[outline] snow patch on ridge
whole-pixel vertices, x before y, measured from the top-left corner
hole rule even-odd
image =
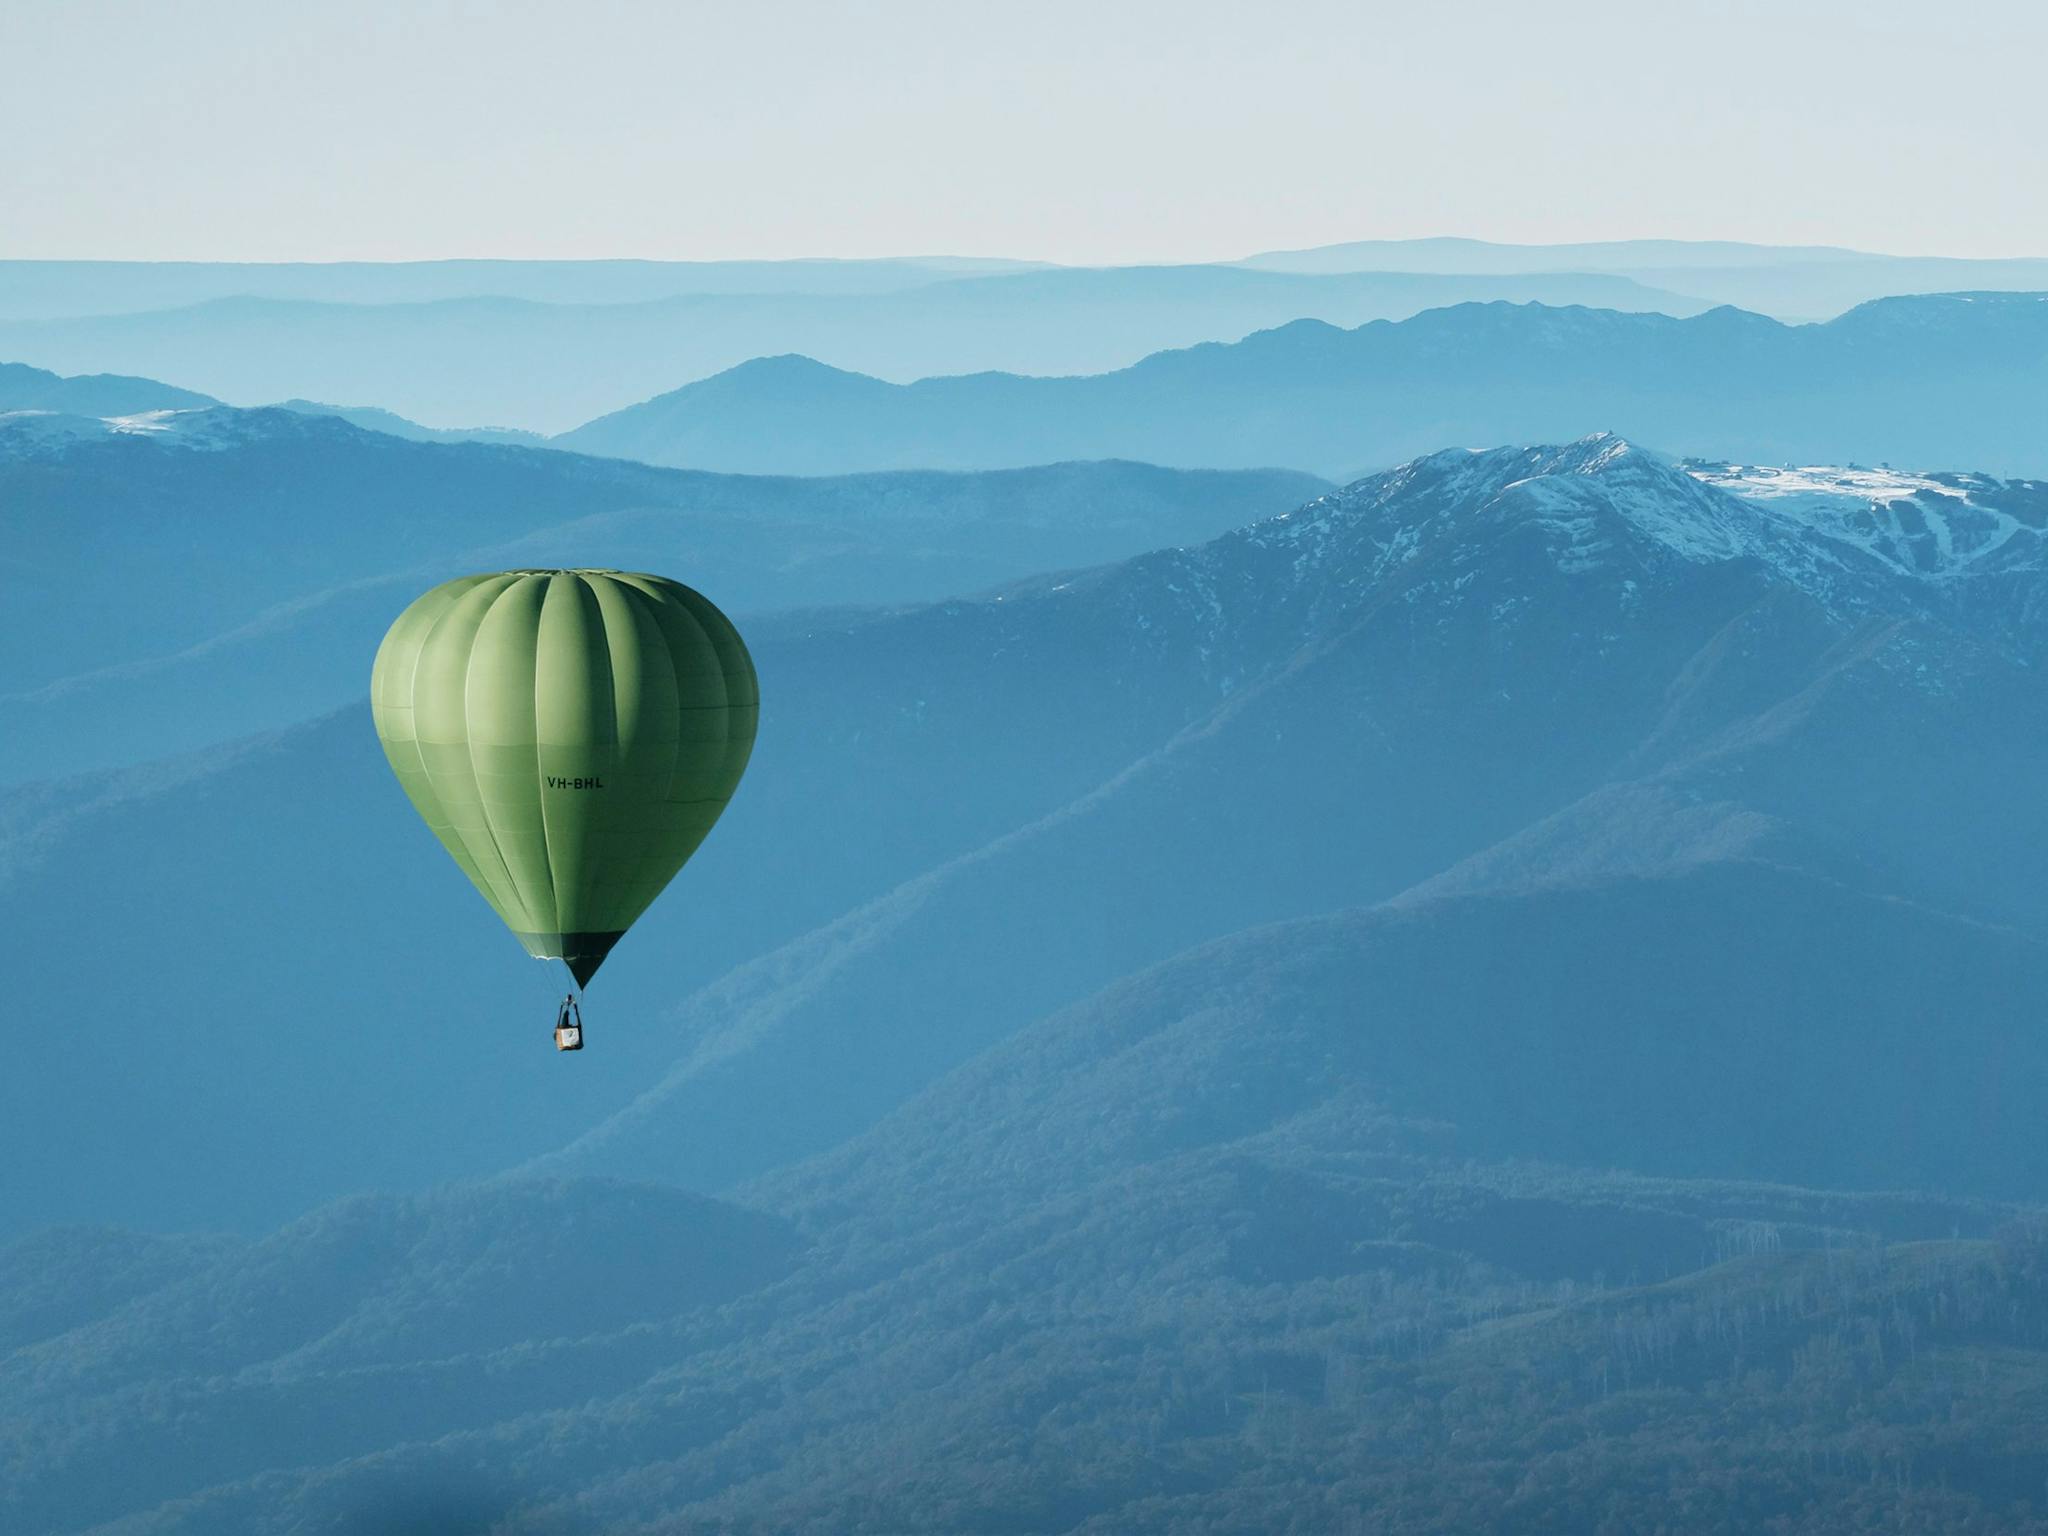
[[[2024,482],[2013,485],[1976,475],[1935,476],[1853,466],[1690,465],[1692,477],[1755,506],[1788,536],[1804,534],[1856,552],[1899,575],[1942,583],[1987,569],[2038,568],[2043,562],[2042,532],[1990,499],[1999,493],[2034,489]]]
[[[120,416],[96,417],[35,410],[0,412],[0,458],[52,455],[79,443],[121,438],[148,440],[192,451],[217,452],[287,431],[303,436],[325,430],[340,419],[305,415],[276,408],[240,409],[223,405],[152,410]]]

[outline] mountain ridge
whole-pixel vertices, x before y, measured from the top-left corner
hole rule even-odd
[[[1558,441],[1597,421],[1670,451],[1800,462],[1970,463],[1994,473],[2048,473],[2048,462],[2011,446],[2026,437],[2006,430],[2048,395],[2048,306],[2025,294],[1898,297],[1862,306],[1824,325],[1792,326],[1725,306],[1686,319],[1584,308],[1502,303],[1457,305],[1345,330],[1312,320],[1152,355],[1114,372],[1057,379],[984,372],[898,384],[827,369],[727,372],[589,422],[556,438],[559,445],[649,461],[738,468],[798,465],[809,470],[914,464],[965,467],[1117,455],[1184,464],[1290,464],[1344,477],[1361,465],[1402,461],[1462,436],[1471,442]],[[1887,366],[1873,373],[1865,353],[1884,346]],[[800,408],[781,391],[793,378],[802,382]]]
[[[1050,935],[1062,902],[1083,931],[1100,922],[1121,934],[1123,961],[1170,941],[1109,896],[1057,894],[1114,885],[1115,854],[1089,851],[1096,837],[1182,882],[1202,879],[1200,859],[1102,830],[1102,822],[1150,824],[1145,804],[1180,794],[1193,821],[1233,801],[1230,792],[1190,786],[1215,744],[1271,730],[1314,758],[1324,741],[1282,702],[1317,670],[1341,672],[1374,626],[1401,625],[1404,602],[1417,598],[1505,650],[1515,627],[1535,626],[1534,644],[1571,646],[1553,665],[1599,677],[1626,648],[1548,632],[1569,598],[1584,623],[1657,627],[1658,605],[1710,604],[1667,654],[1696,675],[1669,692],[1660,672],[1638,685],[1645,735],[1586,729],[1582,765],[1552,767],[1539,796],[1565,790],[1562,815],[1600,804],[1599,838],[1579,833],[1566,851],[1605,846],[1608,862],[1667,836],[1677,858],[1706,834],[1709,866],[1764,838],[1784,847],[1786,817],[1797,819],[1800,860],[1830,879],[1850,871],[1875,890],[1915,889],[1929,865],[1875,867],[1844,857],[1875,829],[1813,800],[1817,785],[1782,778],[1783,742],[1823,735],[1844,712],[1854,732],[1871,730],[1862,696],[1875,691],[1890,701],[1884,730],[1952,707],[1926,675],[1927,658],[1958,646],[1942,675],[1963,679],[1961,656],[1996,652],[1995,675],[2011,680],[2040,649],[2040,630],[1941,640],[1941,614],[1875,630],[1827,583],[1800,589],[1797,567],[1671,535],[1671,520],[1631,521],[1645,480],[1678,504],[1771,527],[1772,516],[1613,438],[1596,437],[1568,448],[1437,454],[1191,551],[1164,552],[1106,571],[1015,592],[1001,650],[1025,650],[1034,612],[1071,600],[1119,613],[1137,655],[1155,645],[1201,661],[1185,727],[1069,804],[740,969],[675,1010],[695,1051],[636,1105],[535,1167],[603,1166],[628,1146],[640,1176],[734,1178],[734,1151],[761,1159],[760,1130],[732,1125],[718,1105],[755,1092],[754,1073],[788,1071],[793,1058],[847,1055],[836,1031],[908,1027],[896,1014],[915,1000],[876,1005],[854,999],[897,995],[881,978],[922,948],[974,954],[993,980],[960,985],[978,1041],[1051,1003],[1044,974],[1061,966],[1101,976],[1092,945],[1041,942],[1033,975],[1013,974],[988,935],[948,913],[990,900],[970,893],[987,880],[1016,885],[1010,921]],[[1304,787],[1284,841],[1207,850],[1244,890],[1234,922],[1257,921],[1260,862],[1295,862],[1298,883],[1331,901],[1396,898],[1415,881],[1470,879],[1471,860],[1503,851],[1474,832],[1455,786],[1499,788],[1512,775],[1445,762],[1428,771],[1434,790],[1400,776],[1389,793],[1476,842],[1408,853],[1410,874],[1321,868],[1336,852],[1300,842],[1319,814],[1346,826],[1331,792]],[[1613,520],[1640,532],[1640,546],[1594,539],[1518,489],[1572,479],[1606,484]],[[1465,548],[1477,545],[1513,583],[1524,559],[1557,573],[1551,616],[1523,618],[1461,572]],[[1721,831],[1675,826],[1721,796],[1720,825],[1742,829],[1733,845],[1713,846]],[[1388,857],[1354,827],[1345,836],[1365,869]],[[842,1083],[887,1079],[878,1065],[839,1062]],[[1752,655],[1759,644],[1797,672],[1778,679]],[[1067,872],[1046,891],[1029,871],[1050,862]],[[2025,747],[2039,703],[2003,739]],[[1223,783],[1257,784],[1258,770],[1237,762]],[[1898,597],[1899,574],[1874,564],[1870,574]],[[1289,587],[1289,570],[1312,572],[1300,594]],[[1357,773],[1358,744],[1333,759]],[[1499,529],[1487,525],[1488,506],[1505,509]],[[1374,523],[1382,499],[1397,523]],[[1476,726],[1475,755],[1494,738]],[[2000,837],[1987,822],[1972,837]]]
[[[904,603],[989,587],[1047,567],[1084,565],[1215,533],[1247,517],[1295,504],[1328,484],[1292,471],[1196,474],[1123,463],[1050,465],[984,476],[919,473],[812,479],[719,477],[507,444],[418,442],[291,410],[215,407],[114,421],[0,417],[0,496],[10,505],[14,560],[40,574],[0,616],[0,641],[19,658],[4,691],[19,725],[0,752],[0,779],[22,779],[164,755],[287,723],[356,696],[363,663],[398,607],[434,582],[473,571],[541,564],[683,571],[715,601],[743,616],[779,607]],[[205,552],[165,582],[160,563],[178,550]],[[84,600],[97,605],[91,626],[68,621]]]
[[[0,361],[0,420],[15,413],[29,412],[81,417],[121,417],[148,411],[209,408],[220,403],[208,395],[161,383],[155,379],[100,373],[66,377],[22,363]]]
[[[705,377],[759,356],[798,351],[896,380],[1000,367],[1028,374],[1068,374],[1121,366],[1160,348],[1246,333],[1311,312],[1349,323],[1470,298],[1529,298],[1690,311],[1700,303],[1614,276],[1561,274],[1466,277],[1423,274],[1292,275],[1210,266],[1154,269],[1055,268],[993,276],[951,271],[869,291],[680,294],[613,303],[564,303],[480,294],[381,304],[324,303],[284,298],[216,298],[186,307],[142,313],[0,321],[0,350],[73,371],[118,366],[126,372],[176,372],[239,404],[290,397],[371,401],[437,428],[483,421],[554,433],[688,379]]]

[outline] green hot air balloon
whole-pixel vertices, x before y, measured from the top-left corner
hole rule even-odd
[[[616,943],[692,855],[725,808],[749,759],[758,720],[757,675],[731,622],[700,593],[663,577],[603,570],[519,570],[452,580],[424,594],[399,616],[380,645],[371,679],[374,726],[403,789],[454,860],[533,956],[564,960],[580,986],[588,982]]]

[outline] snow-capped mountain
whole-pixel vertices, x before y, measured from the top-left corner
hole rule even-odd
[[[2038,655],[2048,634],[2048,485],[1962,473],[1914,476],[1849,468],[1788,470],[1676,462],[1607,432],[1565,445],[1435,452],[1198,547],[1156,553],[1119,567],[1027,584],[1004,596],[1011,605],[1105,597],[1122,615],[1132,649],[1160,654],[1192,647],[1226,691],[1288,647],[1391,603],[1420,614],[1440,630],[1476,618],[1494,645],[1509,643],[1520,624],[1539,622],[1566,643],[1617,644],[1623,631],[1712,569],[1767,591],[1802,594],[1840,626],[1882,615],[1925,621],[2024,658]]]
[[[1994,571],[2039,571],[2048,557],[2048,483],[1963,473],[1913,474],[1848,467],[1782,468],[1671,460],[1604,431],[1563,447],[1445,452],[1418,459],[1272,521],[1298,538],[1323,536],[1321,525],[1365,520],[1382,531],[1392,511],[1399,532],[1374,534],[1375,549],[1412,560],[1435,532],[1518,525],[1537,531],[1557,568],[1566,571],[1625,560],[1647,563],[1665,554],[1696,564],[1735,559],[1754,559],[1819,597],[1847,596],[1842,586],[1899,576],[1934,586]],[[1376,576],[1388,561],[1371,561]]]
[[[887,783],[904,804],[877,812],[863,787],[860,835],[898,844],[985,797],[1002,796],[1017,827],[718,981],[674,1012],[695,1048],[639,1102],[550,1163],[729,1182],[761,1167],[762,1127],[736,1123],[728,1104],[789,1086],[795,1060],[814,1081],[819,1119],[772,1133],[778,1156],[816,1149],[928,1069],[1062,1001],[1078,980],[1132,971],[1206,935],[1334,907],[1389,902],[1454,869],[1459,892],[1652,876],[1735,861],[1784,868],[2008,926],[2043,921],[2030,850],[2048,849],[2048,822],[1988,791],[2035,773],[2047,735],[2036,674],[2040,572],[2015,563],[2010,591],[1897,570],[1835,531],[1856,509],[1796,507],[1738,495],[1619,437],[1599,435],[1565,445],[1431,454],[1205,544],[1013,586],[987,599],[817,628],[763,665],[794,680],[782,703],[792,752],[861,787]],[[801,814],[816,816],[839,790],[817,784]],[[2035,536],[2024,529],[2005,541],[2011,559]]]

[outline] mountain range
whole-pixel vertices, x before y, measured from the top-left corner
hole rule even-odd
[[[1217,542],[925,617],[941,652],[974,658],[975,701],[924,684],[922,722],[954,735],[988,692],[1027,696],[1076,627],[1091,637],[1080,658],[1057,669],[1062,745],[1172,700],[1152,747],[1058,809],[733,972],[676,1011],[693,1050],[632,1106],[543,1164],[720,1187],[850,1135],[925,1078],[1076,995],[1212,936],[1355,905],[1736,863],[1795,869],[1822,883],[1792,932],[1868,928],[1831,904],[1853,890],[2036,935],[2047,912],[2025,870],[2048,827],[1995,796],[1923,794],[1920,786],[2024,782],[2043,759],[2043,697],[2036,680],[2044,502],[2040,487],[1999,487],[1981,504],[1962,486],[1898,484],[1890,498],[1739,499],[1618,440],[1600,437],[1569,449],[1438,454]],[[1825,943],[1740,999],[1760,1037],[1783,1033],[1815,1052],[1849,1051],[1867,978],[1890,972],[1857,944]],[[1982,1096],[2033,981],[1963,984],[1938,967],[1920,991],[1893,990],[1900,1024],[1940,1008],[1963,1051],[1971,1124],[2019,1126]],[[1663,1054],[1694,1034],[1688,989],[1667,987],[1653,968],[1601,1011],[1630,1018]],[[1598,921],[1533,996],[1591,1010],[1589,987],[1638,948]],[[1792,1162],[1783,1139],[1817,1113],[1784,1105],[1754,1130],[1780,1160],[1729,1171],[1801,1181],[1842,1175]],[[1728,874],[1721,917],[1704,927],[1728,950],[1734,913],[1791,901],[1760,870]],[[2017,1144],[1946,1159],[1939,1188],[2010,1167],[2014,1194],[2041,1172]],[[1880,519],[1940,525],[1941,564],[1919,569],[1867,530]],[[1435,971],[1418,965],[1387,1000],[1397,1015],[1429,1016]],[[1738,1006],[1698,956],[1700,1025]],[[1658,1101],[1675,1137],[1724,1148],[1688,1110]],[[747,1107],[783,1096],[810,1105],[800,1123],[760,1122]],[[1476,1031],[1499,1005],[1481,989],[1460,994]],[[894,641],[886,628],[843,636],[854,655]],[[1531,1030],[1556,1035],[1565,1015],[1539,1004]],[[1699,918],[1664,920],[1666,946]],[[1526,1066],[1507,1078],[1520,1091],[1543,1079]],[[1005,739],[986,756],[1007,762],[1022,748]],[[1513,953],[1497,935],[1474,952]]]
[[[989,373],[894,384],[797,357],[764,358],[599,419],[555,439],[578,451],[719,470],[822,473],[915,466],[967,469],[1108,456],[1204,468],[1285,465],[1340,479],[1448,444],[1557,440],[1599,422],[1668,451],[1774,462],[1970,465],[1999,474],[2048,474],[2032,425],[2048,407],[2048,295],[1983,293],[1883,299],[1821,325],[1792,326],[1726,307],[1688,318],[1506,303],[1457,305],[1348,330],[1305,320],[1226,344],[1159,353],[1118,372],[1057,379]]]
[[[1787,325],[1728,307],[1686,317],[1533,304],[1459,304],[1347,331],[1306,319],[1226,343],[1155,353],[1113,372],[1054,377],[985,372],[894,383],[796,355],[761,357],[550,437],[502,427],[428,427],[379,406],[334,406],[292,397],[282,407],[417,441],[542,447],[717,473],[831,475],[923,468],[965,472],[1111,457],[1193,468],[1266,469],[1278,465],[1341,480],[1444,443],[1561,438],[1601,421],[1674,453],[1731,455],[1747,462],[1932,465],[1969,463],[2002,476],[2048,473],[2028,426],[2048,402],[2048,304],[2040,293],[1959,293],[1876,300],[1824,325]],[[11,414],[0,414],[14,457],[28,441],[185,430],[159,413],[218,405],[209,397],[145,380],[70,379],[16,365],[1,383]],[[83,409],[93,390],[107,397],[109,410]],[[1117,299],[1119,315],[1143,309]],[[937,284],[954,295],[972,284]]]
[[[768,355],[799,352],[897,381],[998,368],[1029,374],[1093,373],[1124,366],[1163,348],[1227,339],[1309,316],[1348,326],[1463,301],[1500,299],[1696,313],[1705,303],[1605,275],[1461,276],[1368,273],[1325,276],[1192,266],[1167,268],[1051,269],[988,277],[959,275],[876,291],[685,292],[627,302],[546,302],[496,293],[377,304],[242,295],[165,310],[0,321],[0,353],[67,372],[113,368],[178,377],[236,404],[251,406],[297,397],[369,402],[441,428],[493,423],[555,433],[675,386]]]
[[[1363,242],[1207,264],[1082,269],[1029,261],[924,257],[859,261],[454,261],[391,263],[0,262],[0,352],[51,369],[175,377],[243,407],[305,398],[366,402],[444,430],[490,424],[550,434],[758,357],[794,353],[894,382],[998,370],[1042,376],[1118,370],[1158,350],[1224,341],[1305,318],[1345,327],[1471,301],[1541,302],[1688,316],[1729,304],[1787,321],[1823,321],[1886,295],[2048,289],[2048,261],[1905,258],[1835,249],[1676,241],[1626,241],[1544,246],[1430,239]]]
[[[64,1211],[255,1226],[361,1185],[417,1188],[514,1164],[720,1190],[848,1138],[1010,1032],[1134,971],[1255,925],[1285,923],[1396,900],[1433,903],[1419,928],[1375,919],[1361,935],[1492,922],[1487,953],[1535,949],[1555,883],[1656,880],[1669,895],[1669,914],[1623,943],[1627,912],[1656,913],[1665,897],[1625,893],[1533,994],[1532,1034],[1636,1017],[1662,1072],[1690,1075],[1702,1029],[1740,1003],[1745,1039],[1785,1039],[1805,1055],[1754,1103],[1741,1166],[1699,1167],[1616,1141],[1621,1166],[1690,1175],[1851,1182],[1853,1166],[1943,1188],[2020,1194],[2035,1172],[2035,1147],[2017,1110],[2042,1066],[2015,1035],[2014,999],[2030,994],[2047,824],[2001,788],[2042,772],[2042,487],[1976,478],[1690,468],[1596,437],[1570,447],[1429,456],[1218,540],[1000,590],[976,601],[816,616],[762,629],[763,733],[743,798],[608,970],[593,1040],[574,1080],[495,1021],[534,1013],[535,978],[409,821],[356,707],[280,735],[152,767],[12,793],[0,813],[8,830],[0,913],[25,953],[39,956],[32,1012],[67,1022],[28,1052],[9,1108],[7,1155],[30,1171],[18,1226]],[[1904,1133],[1897,1080],[1840,1095],[1870,1139],[1807,1152],[1820,1062],[1856,1058],[1859,1022],[1907,1032],[1912,1019],[1943,1017],[1944,1070],[1918,1065],[1928,1121],[1975,1129],[1938,1146]],[[1667,957],[1699,971],[1699,1011],[1618,959],[1776,912],[1802,941],[1778,955],[1768,984],[1712,974],[1713,951]],[[220,1186],[84,1145],[59,1129],[119,1100],[124,1121],[244,1171]],[[1501,997],[1431,997],[1428,965],[1386,960],[1389,1002],[1403,1016],[1479,1031]],[[1657,1108],[1673,1146],[1726,1105]],[[197,1035],[238,1057],[223,1077],[186,1043]],[[1615,971],[1598,1009],[1572,976]],[[1893,917],[1926,935],[1926,955],[1889,935]]]
[[[301,263],[0,260],[0,318],[27,319],[142,312],[243,296],[347,304],[394,304],[489,296],[574,304],[628,303],[694,294],[881,293],[974,277],[1075,270],[1040,260],[925,256],[904,258],[699,261],[599,260],[470,260]],[[2048,282],[2041,259],[1907,257],[1828,246],[1787,246],[1728,241],[1644,239],[1521,245],[1453,237],[1355,241],[1303,250],[1268,251],[1218,265],[1279,272],[1495,276],[1567,273],[1634,276],[1655,283],[1657,273],[1686,272],[1717,282],[1793,283],[1819,275],[1846,288],[1820,307],[1753,306],[1782,318],[1824,318],[1872,298],[1923,291],[2040,287]],[[1746,303],[1742,294],[1707,288],[1689,291],[1710,302]]]
[[[1963,291],[2048,289],[2048,260],[2037,258],[1959,258],[1890,256],[1835,247],[1788,247],[1717,241],[1639,240],[1532,245],[1453,238],[1351,242],[1303,250],[1266,252],[1247,258],[1240,264],[1260,270],[1324,274],[1384,270],[1479,274],[1557,272],[1604,273],[1793,321],[1824,320],[1881,297]]]
[[[1298,472],[1189,473],[1118,463],[1054,466],[990,475],[917,473],[802,480],[678,473],[513,445],[417,442],[300,410],[154,407],[109,421],[43,409],[37,414],[0,415],[0,496],[11,534],[5,562],[22,575],[0,620],[0,640],[13,662],[3,691],[14,727],[0,746],[0,783],[129,764],[292,723],[359,696],[376,641],[398,609],[433,582],[474,570],[545,562],[683,571],[731,611],[920,601],[997,584],[1041,569],[1090,565],[1167,543],[1199,540],[1327,489]],[[44,376],[43,401],[85,382]]]

